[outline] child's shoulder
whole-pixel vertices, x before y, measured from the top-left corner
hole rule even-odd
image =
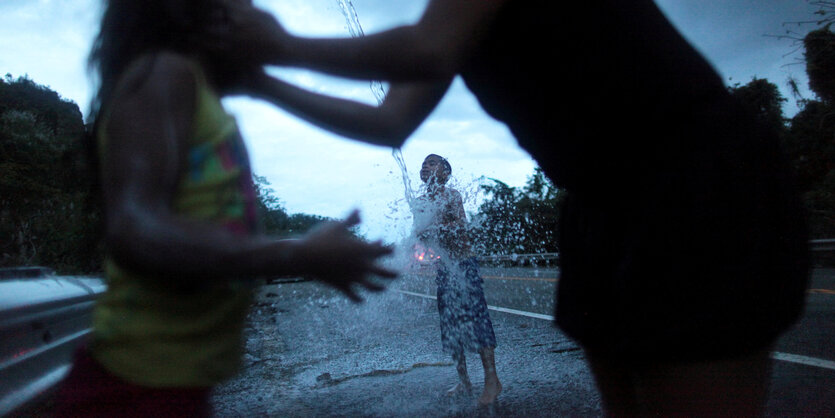
[[[462,196],[460,192],[455,189],[447,187],[444,193],[446,197],[450,200],[462,200]]]

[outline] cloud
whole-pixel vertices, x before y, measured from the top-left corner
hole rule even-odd
[[[90,97],[90,86],[86,69],[86,56],[94,35],[98,13],[97,2],[87,0],[67,1],[32,0],[4,0],[0,5],[0,71],[4,74],[9,73],[15,76],[27,75],[37,83],[49,86],[64,97],[74,101],[85,111]]]

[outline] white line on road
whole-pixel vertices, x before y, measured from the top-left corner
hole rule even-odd
[[[782,361],[835,370],[835,361],[821,359],[793,354],[777,352],[772,352],[771,358]],[[555,320],[553,316],[494,306],[488,305],[488,309],[496,311],[551,321]],[[436,296],[429,295],[402,290],[394,289],[397,292],[409,295],[423,298],[437,300]]]
[[[778,360],[795,363],[811,366],[824,368],[832,370],[835,370],[835,361],[831,361],[822,359],[793,354],[777,352],[774,352],[770,354],[772,358]]]
[[[488,305],[488,309],[496,311],[508,313],[528,317],[553,321],[554,317],[550,315],[541,314],[529,312],[507,308],[499,307]],[[419,297],[436,300],[436,296],[422,294],[418,293],[395,289],[397,292],[414,296]]]
[[[488,309],[513,314],[534,318],[547,320],[551,321],[555,320],[553,316],[549,315],[534,313],[507,308],[499,307],[488,305]]]

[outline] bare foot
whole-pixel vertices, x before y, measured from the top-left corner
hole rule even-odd
[[[455,386],[447,391],[447,395],[452,397],[453,396],[468,395],[472,394],[472,387],[470,383],[460,382]]]
[[[479,397],[478,402],[481,405],[488,405],[493,403],[501,392],[502,386],[498,379],[487,381],[486,380],[484,390],[481,396]]]

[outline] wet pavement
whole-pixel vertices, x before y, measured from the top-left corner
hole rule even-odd
[[[468,356],[469,373],[474,386],[473,396],[449,397],[444,393],[458,382],[453,361],[441,352],[439,323],[432,276],[418,273],[397,280],[385,293],[368,295],[365,304],[353,304],[336,291],[312,281],[267,285],[259,288],[255,306],[249,316],[244,366],[239,377],[218,388],[212,400],[218,417],[307,417],[318,416],[383,417],[436,417],[479,416],[526,417],[601,417],[600,400],[585,362],[582,350],[543,317],[552,312],[554,281],[549,273],[539,279],[522,269],[504,271],[483,269],[488,304],[523,310],[522,314],[490,311],[497,337],[496,368],[504,388],[494,408],[479,409],[475,401],[483,387],[481,363],[477,355]],[[835,303],[835,269],[822,269],[815,272],[804,317],[777,344],[774,351],[807,357],[798,360],[776,361],[767,417],[835,416]],[[808,363],[809,359],[825,364]]]
[[[354,304],[327,287],[311,282],[265,286],[260,289],[257,304],[250,316],[244,369],[238,378],[217,389],[214,404],[217,415],[223,417],[278,416],[492,416],[521,417],[552,416],[601,416],[599,399],[579,348],[547,321],[491,311],[498,343],[496,354],[497,372],[504,386],[497,405],[487,410],[476,407],[476,399],[483,387],[481,362],[477,355],[468,357],[468,369],[474,388],[472,396],[448,397],[445,392],[458,382],[454,363],[441,350],[436,302],[392,291],[369,296],[365,304]]]

